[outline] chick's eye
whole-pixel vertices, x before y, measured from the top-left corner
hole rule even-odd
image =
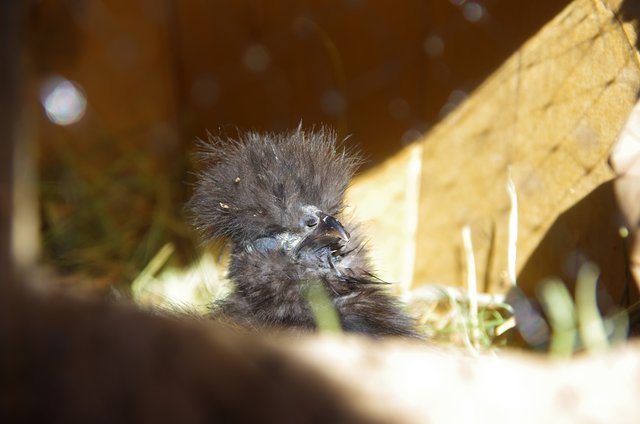
[[[313,216],[309,216],[304,219],[304,224],[308,227],[313,227],[317,225],[319,220],[318,217]]]

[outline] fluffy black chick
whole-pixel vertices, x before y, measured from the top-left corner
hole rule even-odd
[[[229,239],[233,243],[228,276],[236,288],[227,298],[213,305],[213,313],[252,327],[292,327],[314,329],[315,323],[307,298],[310,285],[321,284],[334,307],[344,331],[365,333],[375,336],[416,336],[413,321],[403,313],[396,301],[387,294],[383,282],[373,276],[367,257],[364,241],[357,228],[342,217],[344,193],[360,161],[357,156],[337,145],[335,132],[325,128],[310,132],[299,129],[290,133],[276,134],[247,133],[238,140],[225,140],[210,136],[208,142],[201,143],[199,158],[204,166],[189,204],[195,226],[206,241],[221,238]]]

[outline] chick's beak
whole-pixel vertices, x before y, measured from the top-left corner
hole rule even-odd
[[[344,228],[340,222],[335,218],[329,215],[321,213],[319,222],[314,232],[315,232],[317,236],[324,237],[336,238],[341,240],[345,242],[345,243],[349,241],[350,235]]]
[[[319,249],[323,247],[336,245],[340,242],[346,243],[350,240],[350,235],[344,228],[340,222],[335,218],[321,212],[318,215],[319,221],[312,230],[303,238],[295,249],[297,253],[306,248]]]

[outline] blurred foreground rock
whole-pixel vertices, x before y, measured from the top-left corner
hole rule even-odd
[[[640,344],[636,343],[603,354],[582,356],[572,360],[555,360],[547,356],[510,351],[473,357],[466,356],[461,352],[400,341],[377,342],[352,338],[309,338],[293,348],[304,361],[312,363],[343,388],[350,389],[355,402],[376,415],[394,422],[419,423],[514,423],[586,423],[632,423],[640,421],[640,406],[636,401],[640,393]]]
[[[164,422],[170,423],[253,422],[317,422],[367,422],[351,407],[339,388],[327,382],[322,375],[267,344],[264,340],[248,337],[210,322],[186,317],[164,316],[142,311],[132,305],[112,304],[102,301],[70,298],[52,294],[45,295],[28,292],[16,284],[14,288],[0,290],[0,422],[121,423]]]
[[[3,290],[0,299],[0,422],[182,422],[187,423],[222,422],[415,423],[438,422],[519,423],[592,422],[639,423],[640,344],[634,344],[602,354],[561,361],[538,355],[509,352],[475,357],[465,356],[462,352],[433,347],[427,344],[400,340],[375,341],[351,336],[268,337],[235,333],[212,322],[185,317],[160,316],[121,305],[29,293],[19,290]]]

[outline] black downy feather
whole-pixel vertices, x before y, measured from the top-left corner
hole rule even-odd
[[[413,322],[401,309],[396,300],[387,293],[383,283],[373,276],[360,228],[342,216],[345,191],[360,161],[356,154],[336,144],[336,133],[326,128],[310,132],[299,129],[283,134],[249,132],[237,140],[225,140],[210,136],[208,141],[200,143],[199,157],[202,168],[194,193],[188,205],[195,226],[204,240],[228,239],[233,245],[228,274],[236,289],[228,297],[212,306],[212,313],[252,327],[315,329],[315,324],[305,294],[308,284],[322,284],[340,319],[343,330],[379,336],[416,336]]]

